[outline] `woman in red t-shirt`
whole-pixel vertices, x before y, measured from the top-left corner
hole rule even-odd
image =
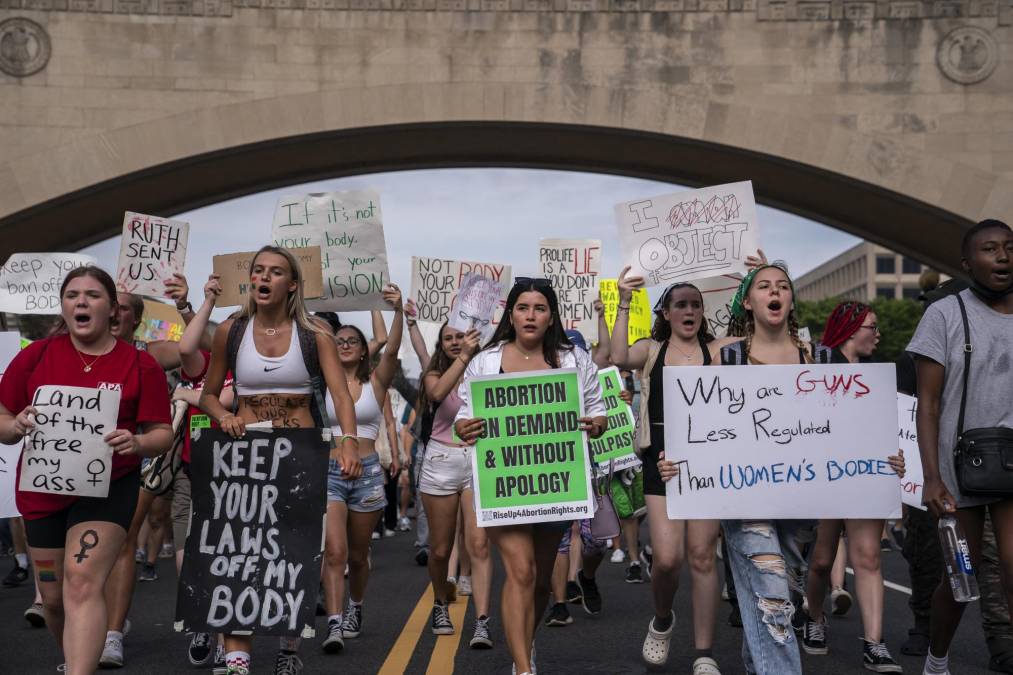
[[[117,428],[104,437],[114,453],[109,493],[106,498],[81,497],[17,490],[17,505],[24,517],[29,549],[42,598],[46,623],[64,652],[67,673],[92,673],[97,668],[106,626],[106,608],[103,587],[124,540],[135,509],[140,481],[140,458],[166,453],[172,441],[167,384],[163,371],[151,356],[116,338],[110,333],[110,322],[116,311],[116,287],[110,275],[95,266],[77,268],[67,275],[61,288],[62,322],[54,336],[31,344],[17,355],[0,381],[0,443],[15,444],[34,428],[35,409],[30,404],[39,385],[56,385],[114,389],[121,391]]]

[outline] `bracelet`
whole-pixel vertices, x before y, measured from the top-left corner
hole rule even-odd
[[[346,434],[346,435],[341,436],[340,441],[342,444],[346,440],[352,440],[357,447],[359,444],[359,439],[355,436]]]
[[[628,310],[630,309],[630,305],[624,305],[626,306],[619,304],[617,305],[617,309],[622,310]]]
[[[406,317],[405,322],[406,320],[406,324],[410,327],[412,327],[416,325],[417,321],[416,319],[408,318]]]
[[[193,307],[191,303],[188,301],[181,306],[178,303],[176,306],[177,311],[181,313],[194,313]]]

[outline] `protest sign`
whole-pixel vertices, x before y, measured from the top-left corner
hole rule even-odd
[[[917,441],[916,418],[918,401],[916,397],[897,393],[898,437],[898,449],[903,450],[905,462],[905,476],[901,480],[901,499],[904,504],[920,509],[927,510],[922,502],[924,479],[920,453]]]
[[[511,286],[512,270],[509,265],[453,260],[437,258],[412,257],[412,278],[409,297],[415,304],[418,311],[418,321],[441,324],[449,319],[454,300],[461,288],[466,275],[471,274],[479,275],[501,284],[502,294],[501,309],[505,304],[505,300]],[[502,310],[498,309],[492,323],[496,325]]]
[[[477,443],[472,457],[477,519],[481,527],[590,518],[593,512],[586,434],[580,430],[578,419],[583,416],[583,394],[576,369],[558,369],[518,374],[483,376],[470,379],[472,416],[486,420],[486,433]]]
[[[73,496],[106,497],[109,489],[112,463],[112,450],[103,439],[105,435],[115,430],[119,411],[120,391],[56,385],[42,385],[36,389],[31,405],[39,411],[34,415],[35,428],[26,435],[24,443],[19,486],[20,490]]]
[[[618,396],[624,389],[619,369],[614,366],[599,371],[598,376],[602,388],[604,401],[607,412],[607,424],[605,433],[599,439],[589,439],[591,461],[606,467],[608,462],[612,459],[614,471],[641,464],[635,452],[635,429],[636,423],[630,406]]]
[[[279,201],[274,217],[272,235],[274,245],[291,249],[319,246],[321,251],[323,286],[320,298],[306,301],[310,310],[320,311],[386,310],[391,307],[382,299],[382,290],[390,281],[379,192],[372,190],[352,191],[283,196]]]
[[[632,295],[628,320],[628,344],[631,345],[641,339],[650,337],[653,315],[646,289],[635,289]],[[600,284],[600,296],[603,303],[606,322],[610,332],[613,331],[618,309],[619,298],[617,280],[613,279],[601,279]],[[612,339],[618,339],[614,334]]]
[[[247,429],[245,438],[237,440],[218,429],[201,429],[193,437],[190,471],[192,490],[192,512],[178,591],[174,626],[177,631],[198,631],[312,637],[321,560],[329,443],[323,440],[320,429]]]
[[[244,252],[213,256],[213,273],[219,275],[222,291],[216,301],[216,307],[222,307],[242,305],[246,303],[251,283],[250,267],[257,252]],[[304,298],[309,299],[320,298],[323,293],[323,281],[321,251],[319,245],[289,250],[299,262],[299,269],[304,288]]]
[[[704,318],[713,336],[724,338],[731,318],[729,306],[741,282],[741,275],[723,275],[701,279],[692,282],[702,294],[704,303]]]
[[[11,255],[0,269],[0,311],[18,314],[55,315],[61,312],[60,290],[64,279],[69,272],[78,267],[97,264],[97,260],[91,256],[75,253],[16,253]]]
[[[154,297],[167,297],[164,281],[171,279],[174,274],[183,274],[188,242],[189,223],[136,213],[125,212],[116,281],[119,291]]]
[[[15,485],[16,469],[21,450],[21,443],[14,445],[6,445],[0,444],[0,518],[16,517],[20,515],[17,509],[15,501]],[[22,339],[18,332],[0,332],[0,379],[22,346]]]
[[[146,343],[162,341],[179,342],[186,325],[179,312],[174,306],[161,302],[145,299],[142,320],[134,334],[134,339]]]
[[[477,274],[468,273],[463,278],[460,290],[454,301],[449,321],[449,326],[461,331],[478,330],[484,340],[490,338],[494,330],[493,319],[498,308],[503,294],[502,283]]]
[[[601,272],[601,240],[589,240],[543,239],[539,243],[539,263],[543,277],[549,279],[558,296],[560,314],[564,329],[577,329],[590,344],[598,340],[598,320],[593,308],[598,288],[597,280]]]
[[[757,251],[759,239],[759,227],[751,182],[746,181],[642,199],[619,204],[615,206],[623,264],[631,266],[630,275],[644,277],[648,286],[726,274],[746,272],[745,259]]]
[[[799,365],[750,367],[664,367],[665,437],[666,457],[675,462],[681,471],[666,486],[669,519],[886,518],[895,512],[900,502],[899,479],[886,459],[897,452],[896,378],[893,364]]]

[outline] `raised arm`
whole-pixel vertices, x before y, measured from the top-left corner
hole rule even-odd
[[[388,342],[388,335],[386,326],[381,312],[377,310],[371,310],[372,329],[373,335],[368,344],[368,355],[371,357],[380,351]]]
[[[627,266],[620,273],[617,284],[619,298],[616,319],[613,327],[610,356],[611,362],[621,368],[632,370],[642,369],[646,363],[649,344],[646,340],[639,341],[631,347],[628,336],[630,305],[634,290],[643,287],[644,281],[642,277],[627,277],[628,272],[631,268]]]
[[[611,364],[610,357],[611,343],[611,339],[604,313],[604,307],[600,298],[596,298],[593,305],[597,317],[598,325],[598,341],[592,352],[592,360],[598,368],[608,368]]]
[[[204,361],[203,356],[200,352],[202,335],[205,334],[212,310],[214,309],[217,298],[221,291],[218,275],[211,274],[204,288],[204,302],[191,319],[183,333],[179,345],[179,349],[181,364],[184,374],[192,378],[198,377],[204,369]]]
[[[417,325],[417,310],[412,300],[409,299],[405,305],[405,320],[407,324],[411,343],[414,350],[418,358],[423,371],[428,367],[431,357],[428,351],[423,335]]]
[[[461,352],[451,363],[448,369],[442,374],[431,371],[424,373],[422,383],[430,400],[436,402],[442,401],[453,389],[457,387],[470,361],[479,348],[480,342],[480,335],[478,331],[472,330],[466,333],[461,346]]]
[[[386,391],[390,386],[396,373],[398,365],[398,358],[403,332],[403,311],[401,291],[396,285],[390,283],[383,293],[383,298],[395,309],[389,339],[384,328],[386,347],[374,372],[381,387]],[[374,331],[376,326],[376,320],[374,316]],[[382,316],[380,316],[380,324],[383,324]],[[381,315],[377,311],[375,315]]]

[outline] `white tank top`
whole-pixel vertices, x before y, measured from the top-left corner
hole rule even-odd
[[[370,380],[363,384],[360,395],[354,406],[357,430],[357,437],[370,440],[376,440],[379,434],[379,429],[382,418],[382,412],[375,396],[373,384]],[[326,396],[327,412],[333,424],[331,433],[336,436],[342,436],[341,426],[337,423],[337,417],[333,399],[329,390]]]
[[[251,318],[248,322],[236,358],[235,384],[238,395],[245,396],[274,393],[285,394],[312,394],[311,377],[306,368],[298,338],[296,323],[292,324],[291,339],[288,351],[281,357],[265,357],[258,352],[254,341],[253,328],[254,322]]]

